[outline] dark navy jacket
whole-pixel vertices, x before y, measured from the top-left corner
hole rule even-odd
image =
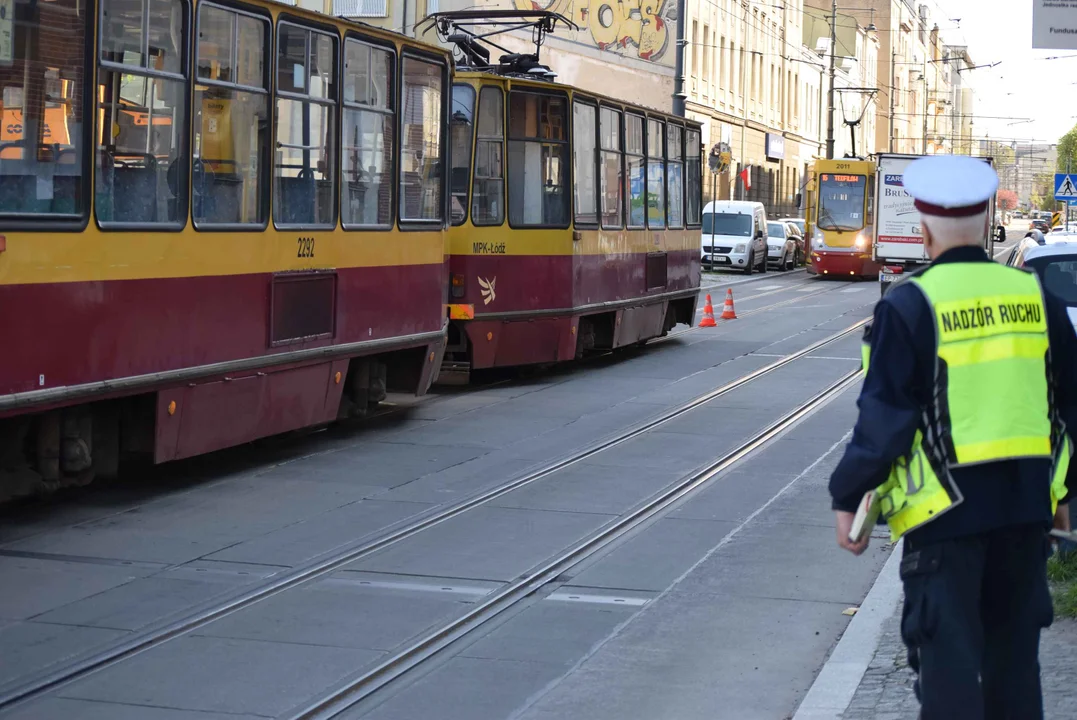
[[[870,331],[871,357],[858,402],[860,412],[851,440],[829,483],[834,509],[854,512],[863,494],[885,482],[893,461],[910,451],[923,411],[931,399],[936,350],[935,326],[928,303],[919,289],[906,282],[899,284],[877,303]],[[1050,495],[1050,460],[1044,459],[1006,461],[952,469],[952,475],[965,499],[959,506],[908,534],[909,543],[914,545],[984,532],[1009,525],[1051,522]],[[1057,405],[1072,437],[1077,438],[1077,338],[1064,305],[1049,294],[1046,298],[1047,320]],[[993,262],[979,247],[956,247],[944,252],[934,263]],[[1066,480],[1071,493],[1077,486],[1077,457]]]

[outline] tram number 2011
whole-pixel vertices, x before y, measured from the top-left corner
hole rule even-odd
[[[297,238],[297,258],[313,258],[315,255],[315,242],[314,238]]]

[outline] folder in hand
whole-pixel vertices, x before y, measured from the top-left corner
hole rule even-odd
[[[876,491],[872,490],[864,495],[859,505],[849,533],[849,542],[859,543],[869,536],[877,522],[879,515],[879,504]]]

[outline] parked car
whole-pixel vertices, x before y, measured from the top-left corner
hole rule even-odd
[[[702,263],[705,268],[727,267],[741,270],[750,275],[757,266],[761,273],[767,271],[767,236],[768,224],[763,203],[747,201],[717,201],[706,204],[702,217]]]
[[[806,221],[802,218],[783,218],[781,221],[791,224],[796,230],[800,252],[800,257],[802,261],[806,261],[808,254],[808,244],[806,232]]]
[[[1031,269],[1038,275],[1044,290],[1058,298],[1070,308],[1069,317],[1077,330],[1077,233],[1068,233],[1061,235],[1052,232],[1044,244],[1038,244],[1034,238],[1024,238],[1012,251],[1007,261],[1007,265]]]
[[[805,237],[806,227],[806,221],[802,218],[781,218],[780,222],[787,222],[793,224],[797,229],[801,238]]]
[[[788,222],[772,221],[768,223],[768,246],[767,261],[780,270],[792,270],[799,264],[801,256],[801,238],[797,235],[795,226]]]

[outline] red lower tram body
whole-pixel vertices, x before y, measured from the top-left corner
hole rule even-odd
[[[536,255],[521,256],[453,255],[450,260],[453,294],[446,360],[450,367],[475,369],[552,363],[574,359],[589,350],[613,349],[637,344],[663,335],[677,323],[693,324],[700,280],[700,258],[696,241],[691,249],[652,253]]]
[[[808,268],[808,272],[821,276],[868,278],[877,278],[881,266],[873,261],[871,250],[863,251],[853,248],[828,248],[812,249]]]
[[[0,487],[69,484],[115,473],[121,457],[136,453],[160,462],[196,455],[278,433],[331,422],[343,416],[362,414],[390,388],[423,394],[435,378],[444,347],[446,267],[445,263],[238,275],[0,285],[0,333],[7,349],[0,369]]]

